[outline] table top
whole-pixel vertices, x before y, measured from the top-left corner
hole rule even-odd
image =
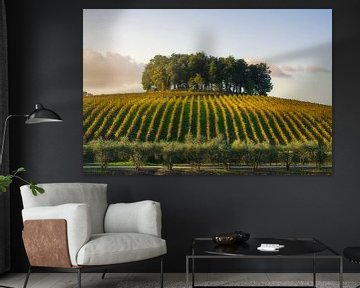
[[[315,238],[250,238],[248,241],[231,245],[218,245],[213,242],[211,238],[195,238],[193,241],[191,256],[206,256],[206,255],[214,257],[228,256],[245,257],[275,257],[273,256],[282,257],[294,257],[298,256],[300,257],[307,256],[311,257],[315,256],[320,257],[341,257],[337,252]],[[261,251],[257,249],[262,243],[267,244],[278,244],[285,246],[277,251]]]

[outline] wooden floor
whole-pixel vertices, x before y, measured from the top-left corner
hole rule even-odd
[[[298,274],[288,273],[247,273],[235,274],[223,273],[221,274],[214,273],[210,274],[198,274],[197,281],[225,281],[228,279],[234,280],[238,279],[239,281],[244,279],[264,283],[268,281],[312,281],[312,274],[302,273]],[[110,288],[123,287],[120,283],[125,282],[127,283],[126,287],[131,287],[132,280],[135,283],[141,283],[141,281],[158,281],[160,275],[151,273],[143,274],[108,273],[105,280],[101,280],[101,273],[83,273],[82,278],[82,284],[83,288],[103,287]],[[73,288],[77,287],[76,277],[76,273],[32,273],[27,288]],[[8,286],[16,288],[22,288],[26,274],[14,274],[10,273],[0,276],[0,285]],[[185,287],[185,274],[165,274],[165,287],[175,287],[170,283],[177,283],[176,288],[180,286]],[[332,273],[321,273],[317,274],[317,281],[338,281],[338,274]],[[360,283],[360,273],[343,274],[345,283],[349,282]]]

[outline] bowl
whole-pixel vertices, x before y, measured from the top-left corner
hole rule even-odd
[[[221,245],[231,245],[237,243],[243,243],[250,239],[250,235],[248,232],[240,231],[232,231],[234,232],[224,233],[223,233],[213,236],[212,239],[216,244]]]
[[[237,236],[236,234],[226,233],[222,234],[221,234],[213,236],[212,239],[216,244],[221,245],[231,245],[237,242]]]

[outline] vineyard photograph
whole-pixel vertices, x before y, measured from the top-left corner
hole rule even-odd
[[[120,175],[332,175],[332,33],[331,10],[325,9],[259,9],[255,10],[247,9],[150,9],[83,9],[83,171],[87,174]]]

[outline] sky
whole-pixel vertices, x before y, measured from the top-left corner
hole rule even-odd
[[[83,9],[83,90],[93,94],[120,93],[142,91],[141,76],[145,66],[157,54],[169,56],[174,53],[186,54],[204,52],[209,55],[220,57],[232,56],[245,59],[249,63],[265,62],[270,66],[272,81],[274,88],[269,94],[272,96],[332,105],[332,9],[327,9]]]

